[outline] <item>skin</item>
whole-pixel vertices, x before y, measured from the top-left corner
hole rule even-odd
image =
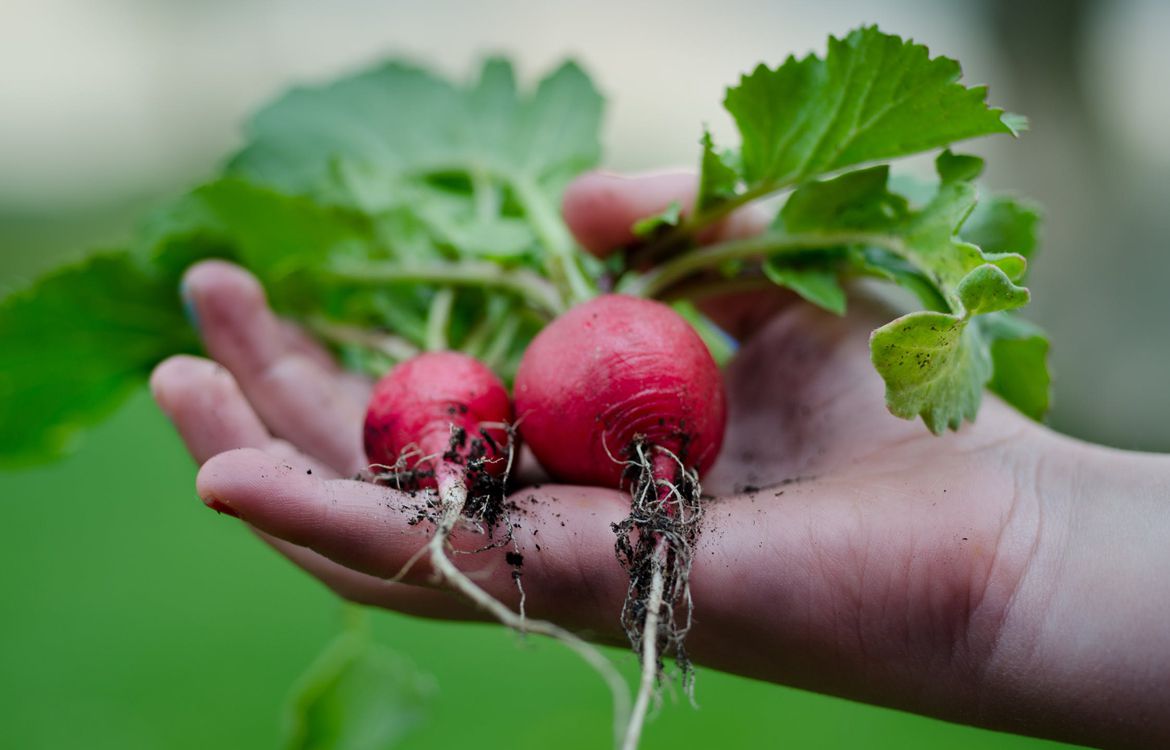
[[[1170,747],[1170,543],[1170,458],[1087,445],[1035,425],[989,395],[977,423],[942,437],[887,414],[881,382],[868,362],[867,336],[889,313],[858,302],[846,318],[834,318],[774,292],[706,301],[708,313],[746,343],[725,374],[730,418],[723,452],[703,484],[712,495],[692,574],[696,623],[687,643],[696,662],[730,672],[991,728],[1107,747]],[[433,584],[425,563],[414,567],[403,583],[386,583],[427,540],[430,530],[385,507],[400,499],[385,489],[346,480],[363,465],[360,428],[369,384],[342,372],[301,334],[272,315],[255,280],[238,268],[212,261],[190,269],[183,289],[199,320],[211,361],[181,356],[160,364],[152,379],[153,392],[200,465],[197,493],[211,507],[238,517],[289,559],[349,600],[428,617],[475,620],[480,614]],[[610,523],[624,517],[628,500],[611,489],[545,485],[518,492],[526,511],[516,535],[524,553],[529,611],[606,642],[620,642],[617,616],[627,583],[614,557]],[[593,173],[578,180],[565,195],[565,218],[582,244],[599,255],[626,240],[632,221],[693,196],[693,176],[663,174],[633,178]],[[508,568],[495,552],[456,557],[486,590],[509,604],[517,599]],[[759,228],[759,216],[741,213],[716,233],[739,237]],[[454,543],[470,549],[483,541],[466,531]]]

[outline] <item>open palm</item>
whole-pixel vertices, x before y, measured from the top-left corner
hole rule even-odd
[[[882,382],[868,361],[867,333],[889,319],[889,312],[859,304],[843,319],[772,296],[711,303],[710,314],[747,341],[725,372],[730,420],[722,456],[703,482],[709,501],[692,573],[695,620],[687,645],[695,662],[731,672],[974,723],[1030,727],[1001,717],[1036,634],[1035,616],[1015,612],[1039,554],[1046,501],[1039,491],[1075,463],[1078,448],[989,397],[976,424],[940,438],[885,411]],[[287,557],[348,599],[419,615],[446,618],[478,618],[479,612],[436,586],[425,561],[414,565],[402,583],[387,583],[429,539],[430,525],[414,522],[416,499],[350,479],[364,464],[359,432],[369,384],[336,368],[327,355],[269,311],[256,280],[228,263],[209,262],[190,270],[185,287],[213,361],[180,356],[161,364],[151,381],[157,401],[174,422],[201,468],[197,492],[212,508],[238,516]],[[514,494],[527,611],[607,642],[622,639],[618,616],[628,583],[615,557],[611,523],[625,517],[629,500],[614,490],[544,484],[528,486]],[[565,217],[583,244],[597,252],[620,243],[633,220],[688,194],[690,180],[675,175],[630,179],[593,175],[570,188]],[[484,589],[513,606],[519,597],[502,549],[454,558]],[[476,549],[484,540],[468,529],[455,536],[457,547]],[[751,220],[741,217],[724,232],[751,231]]]

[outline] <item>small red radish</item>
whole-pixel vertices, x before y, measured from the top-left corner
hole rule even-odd
[[[683,643],[690,618],[689,576],[692,551],[702,513],[698,477],[713,464],[721,448],[726,418],[725,398],[719,368],[692,327],[669,307],[657,302],[621,295],[605,295],[576,306],[542,330],[529,345],[515,377],[515,397],[520,433],[545,468],[558,480],[631,489],[631,515],[614,528],[618,534],[617,553],[630,575],[630,584],[621,619],[634,648],[642,654],[642,676],[639,693],[624,737],[623,748],[636,748],[665,649],[672,649],[690,687],[691,671]],[[682,603],[688,615],[676,623],[675,610]]]
[[[505,386],[488,367],[472,357],[456,352],[442,351],[421,354],[401,363],[377,382],[367,409],[364,430],[365,452],[371,463],[400,470],[413,460],[409,470],[395,472],[408,477],[407,488],[437,488],[442,492],[445,486],[473,475],[502,476],[507,467],[508,424],[512,421],[512,409]]]
[[[629,714],[628,689],[622,677],[598,650],[571,632],[551,623],[527,618],[523,611],[523,590],[519,615],[481,588],[451,562],[446,549],[456,525],[464,518],[490,528],[502,516],[507,476],[512,461],[511,404],[504,385],[488,367],[471,356],[448,351],[422,353],[398,365],[377,382],[367,409],[363,440],[374,480],[410,490],[438,489],[439,509],[432,538],[397,577],[402,576],[418,556],[427,551],[434,574],[503,623],[518,631],[548,636],[563,642],[597,670],[610,687],[614,703],[615,733]]]

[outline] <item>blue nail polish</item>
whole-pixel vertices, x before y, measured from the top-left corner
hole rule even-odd
[[[200,325],[197,310],[194,303],[193,297],[185,280],[181,282],[179,290],[184,314],[191,326],[198,332],[200,329]]]

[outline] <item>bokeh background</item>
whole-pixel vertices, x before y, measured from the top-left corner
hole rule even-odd
[[[591,2],[302,0],[3,0],[0,4],[0,290],[12,289],[65,258],[125,239],[146,210],[204,178],[238,143],[246,114],[293,82],[320,81],[388,55],[409,56],[455,76],[467,76],[485,53],[506,52],[530,80],[568,54],[584,62],[607,96],[606,166],[628,170],[692,164],[703,121],[728,143],[731,126],[719,108],[723,87],[760,60],[776,64],[791,52],[823,50],[825,36],[871,21],[963,61],[968,82],[989,82],[994,103],[1030,116],[1033,130],[1019,141],[993,140],[970,147],[990,159],[989,186],[1030,195],[1047,206],[1046,242],[1032,277],[1032,318],[1051,331],[1056,382],[1052,426],[1076,436],[1127,448],[1170,451],[1170,245],[1170,141],[1164,133],[1170,117],[1170,5],[1159,0],[783,1],[595,0]],[[329,594],[255,542],[239,524],[205,511],[193,494],[194,467],[143,391],[90,436],[76,456],[51,466],[0,475],[0,748],[266,748],[278,745],[280,714],[290,686],[337,628],[341,609]],[[492,627],[437,624],[382,613],[374,619],[378,637],[439,684],[427,722],[404,738],[401,747],[602,747],[607,737],[607,698],[595,677],[551,643],[524,644]],[[700,711],[670,700],[648,730],[646,747],[938,748],[1043,748],[1057,745],[966,728],[703,671],[699,681]]]

